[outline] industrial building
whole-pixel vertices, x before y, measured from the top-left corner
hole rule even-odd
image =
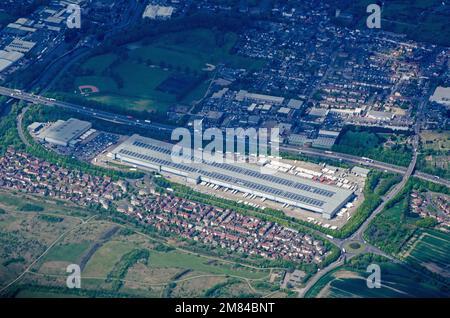
[[[251,93],[245,90],[241,90],[236,94],[235,99],[238,101],[250,100],[259,102],[264,103],[270,103],[275,105],[279,105],[283,103],[284,99],[283,97],[273,96],[261,94]]]
[[[174,11],[174,8],[169,6],[162,6],[149,4],[146,8],[143,14],[143,18],[157,19],[158,18],[163,19],[167,19],[171,17]]]
[[[14,51],[10,51],[0,50],[0,72],[4,70],[19,60],[24,56],[24,54],[19,52]]]
[[[435,102],[443,105],[450,106],[450,87],[444,87],[438,86],[440,87],[437,87],[434,93],[429,99],[431,102]]]
[[[188,182],[196,184],[203,181],[238,191],[255,195],[270,200],[322,214],[324,219],[331,219],[339,209],[347,203],[354,196],[353,191],[335,187],[292,175],[277,172],[273,174],[263,174],[260,167],[246,163],[235,164],[210,162],[198,163],[175,163],[171,157],[173,145],[153,139],[147,138],[137,135],[133,135],[114,149],[107,155],[111,158],[130,164],[138,168],[172,174],[182,177]]]
[[[42,129],[37,133],[36,138],[38,139],[52,144],[66,147],[75,145],[78,141],[78,138],[88,131],[93,126],[90,122],[78,120],[78,119],[71,118],[66,121],[60,120]]]

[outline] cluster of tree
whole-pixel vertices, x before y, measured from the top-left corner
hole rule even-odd
[[[34,294],[39,295],[45,295],[46,298],[50,294],[57,296],[65,295],[66,297],[73,296],[80,297],[103,298],[131,298],[137,296],[129,294],[113,291],[108,291],[104,289],[99,289],[79,288],[69,289],[66,287],[48,286],[33,284],[23,283],[25,284],[18,284],[8,289],[5,294],[5,298],[16,298],[21,292],[25,292]]]
[[[369,226],[364,234],[367,240],[384,251],[393,254],[398,253],[403,245],[415,232],[416,228],[406,222],[409,209],[409,195],[412,187],[409,185],[398,195],[393,199],[387,203],[383,212],[375,218]]]
[[[412,158],[412,148],[405,144],[407,143],[401,144],[397,142],[390,146],[385,145],[387,139],[380,133],[386,133],[383,128],[370,128],[354,126],[347,126],[341,133],[333,147],[333,151],[345,153],[357,156],[364,156],[376,160],[392,164],[403,166],[408,166]]]
[[[449,151],[441,151],[425,150],[419,154],[417,162],[417,169],[423,172],[450,180],[450,162],[446,162],[446,167],[439,167],[436,162],[436,160],[433,160],[432,163],[429,162],[425,159],[429,156],[439,157],[440,156],[448,156],[450,153]]]
[[[114,267],[107,277],[107,282],[112,282],[114,292],[117,291],[122,287],[123,283],[123,278],[124,280],[129,269],[138,262],[140,261],[147,265],[150,254],[147,249],[135,249],[122,256],[122,257],[118,263],[116,263]]]
[[[29,212],[40,212],[44,211],[44,207],[41,206],[36,204],[26,203],[22,205],[19,208],[20,211]]]
[[[51,215],[43,214],[42,214],[38,216],[39,220],[41,220],[50,223],[59,223],[65,220],[64,219],[64,218]]]
[[[18,103],[12,106],[10,112],[6,115],[0,118],[0,156],[4,154],[9,146],[14,146],[17,148],[23,148],[23,145],[19,137],[16,127],[16,118],[20,111],[21,107]]]
[[[375,190],[377,194],[381,196],[387,193],[394,185],[398,183],[402,180],[402,176],[398,174],[389,173],[391,174],[385,173],[386,177],[382,179],[378,185]]]
[[[235,278],[231,278],[226,281],[221,283],[219,283],[210,288],[205,291],[203,297],[208,298],[216,298],[230,296],[229,292],[228,291],[229,287],[240,282],[241,281]]]
[[[446,186],[422,180],[416,178],[412,178],[405,187],[403,191],[386,204],[384,211],[373,220],[365,234],[368,241],[379,247],[383,250],[389,253],[398,253],[402,247],[415,232],[419,228],[433,228],[436,224],[436,220],[429,218],[422,218],[417,221],[417,215],[410,213],[409,203],[411,191],[414,189],[418,191],[429,191],[447,194],[450,194],[450,190]]]

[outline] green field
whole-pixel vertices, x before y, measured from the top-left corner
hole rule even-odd
[[[132,44],[128,46],[131,50],[130,57],[135,59],[150,60],[155,64],[163,62],[168,65],[171,64],[175,67],[188,68],[199,71],[205,68],[207,64],[217,65],[219,63],[225,63],[231,67],[236,68],[243,68],[252,69],[262,67],[261,61],[259,61],[235,55],[229,53],[237,40],[237,35],[234,33],[225,33],[203,29],[194,29],[185,31],[163,35],[159,37],[154,41],[150,39],[146,39],[140,42]]]
[[[45,261],[58,261],[71,263],[78,263],[80,259],[83,254],[88,248],[91,243],[84,241],[83,242],[77,243],[63,244],[55,246],[45,257]]]
[[[354,265],[353,260],[349,264],[339,267],[323,276],[307,293],[306,297],[356,298],[407,298],[430,297],[450,297],[450,289],[444,284],[437,281],[430,277],[415,271],[403,265],[391,263],[386,260],[377,259],[367,263],[364,261]],[[366,279],[370,274],[365,271],[366,266],[370,263],[374,263],[380,265],[381,273],[381,288],[368,288]]]
[[[171,267],[188,268],[197,271],[221,275],[232,275],[255,279],[256,278],[261,278],[268,275],[268,271],[253,271],[247,270],[243,267],[237,268],[230,265],[218,264],[215,262],[211,262],[204,258],[195,255],[182,253],[177,251],[168,252],[164,253],[152,251],[149,263],[149,267]]]
[[[439,274],[447,278],[450,278],[450,234],[429,230],[428,230],[418,234],[418,241],[413,246],[412,251],[409,252],[406,260],[409,262],[416,263],[435,273]]]
[[[78,87],[82,85],[92,85],[101,90],[97,93],[91,93],[83,98],[112,106],[110,108],[129,109],[137,111],[154,111],[164,114],[169,106],[177,103],[190,104],[202,98],[206,91],[213,74],[214,67],[221,63],[238,68],[252,69],[262,67],[261,61],[251,59],[230,54],[231,49],[237,40],[237,35],[233,33],[225,33],[204,29],[192,29],[149,38],[117,48],[107,53],[90,57],[70,71],[54,88],[57,93],[81,96]]]
[[[45,212],[21,211],[15,194],[1,193],[0,234],[1,239],[0,258],[0,287],[13,280],[30,264],[42,255],[23,279],[8,289],[6,296],[11,297],[120,297],[124,296],[147,297],[198,297],[206,294],[228,296],[259,296],[279,290],[279,282],[269,283],[270,270],[253,268],[245,265],[236,260],[231,262],[205,254],[192,253],[185,249],[187,242],[170,241],[164,244],[164,239],[158,238],[135,232],[132,227],[124,228],[116,223],[102,219],[101,215],[84,223],[77,215],[83,215],[75,207],[63,206],[31,196],[28,202],[45,207]],[[82,271],[82,289],[73,291],[66,288],[66,269],[69,264],[81,264],[82,259],[85,265]],[[125,256],[136,250],[148,252],[148,261],[139,260],[125,263]],[[52,242],[52,247],[43,255]],[[86,211],[87,216],[93,212]],[[283,297],[287,294],[280,292]]]
[[[12,18],[10,15],[5,12],[0,12],[0,26],[3,26],[10,22],[11,22]]]
[[[128,252],[132,250],[135,245],[132,242],[128,243],[124,242],[110,241],[100,248],[91,258],[87,264],[85,269],[82,274],[88,276],[102,277],[106,277],[113,268],[116,263],[120,261],[121,257]]]

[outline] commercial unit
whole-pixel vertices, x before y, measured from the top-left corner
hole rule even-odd
[[[264,103],[270,103],[276,105],[282,104],[284,100],[284,98],[282,97],[266,95],[263,94],[251,93],[245,90],[241,90],[236,94],[235,98],[237,101],[250,100],[259,102]]]
[[[35,42],[26,41],[16,38],[7,46],[5,48],[6,51],[13,51],[22,53],[26,53],[30,51],[36,44]]]
[[[79,119],[70,118],[68,121],[60,120],[43,129],[37,134],[36,138],[49,143],[65,147],[75,145],[78,141],[77,139],[89,130],[93,126],[90,122],[78,120]]]
[[[132,165],[139,168],[172,174],[182,177],[187,181],[197,183],[203,181],[228,188],[251,194],[270,200],[322,214],[324,219],[331,219],[337,211],[353,197],[353,191],[334,187],[314,181],[283,173],[265,174],[261,172],[261,167],[245,163],[232,164],[211,162],[195,163],[178,163],[171,159],[173,144],[167,143],[137,135],[133,135],[110,152],[109,157]]]
[[[149,4],[146,8],[143,14],[143,18],[157,19],[158,18],[163,19],[167,19],[171,17],[174,11],[174,8],[169,6],[162,6]]]
[[[434,102],[448,106],[450,106],[450,87],[444,87],[438,86],[440,87],[437,87],[434,93],[430,98],[429,100],[432,102]]]
[[[24,54],[19,52],[11,51],[0,50],[0,72],[4,70],[16,62],[24,56]]]

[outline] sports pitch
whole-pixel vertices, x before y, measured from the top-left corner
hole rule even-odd
[[[68,94],[80,95],[79,86],[92,86],[98,88],[98,92],[86,94],[85,98],[110,105],[116,108],[124,108],[139,111],[156,111],[164,114],[168,107],[176,103],[180,103],[189,105],[203,97],[214,74],[214,67],[219,64],[223,64],[236,68],[256,69],[262,66],[261,61],[235,55],[230,53],[237,40],[238,36],[234,33],[223,33],[206,29],[194,29],[174,33],[164,34],[155,38],[148,38],[122,47],[107,53],[90,57],[78,66],[79,70],[74,77],[67,77],[62,80],[62,84],[55,90]]]

